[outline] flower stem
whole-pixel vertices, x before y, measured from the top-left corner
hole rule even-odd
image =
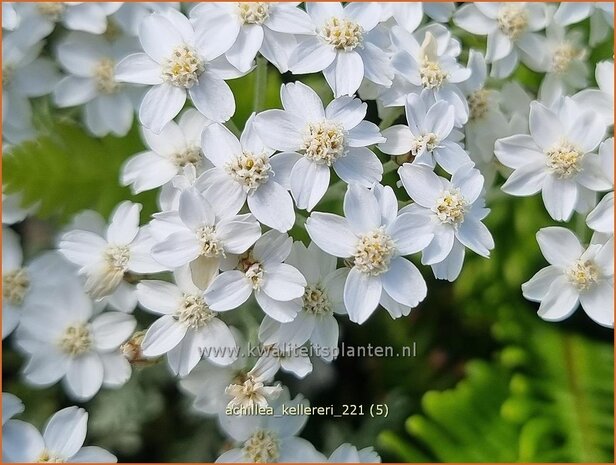
[[[257,63],[255,73],[254,93],[253,102],[253,111],[258,112],[264,109],[265,105],[267,85],[267,60],[263,56],[259,55],[256,59]]]

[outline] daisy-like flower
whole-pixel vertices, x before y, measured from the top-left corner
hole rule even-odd
[[[306,281],[303,275],[293,266],[283,263],[290,254],[293,241],[288,235],[271,229],[258,239],[253,247],[240,256],[228,261],[227,266],[234,269],[227,270],[216,277],[205,293],[205,300],[214,311],[226,311],[234,309],[245,303],[253,293],[259,305],[267,315],[279,322],[288,322],[293,320],[302,307],[300,298],[304,295]]]
[[[613,190],[605,195],[593,210],[588,214],[586,222],[591,229],[600,233],[614,234],[614,195]],[[598,153],[604,172],[610,180],[613,187],[614,159],[614,140],[612,136],[600,145]]]
[[[145,52],[130,55],[120,62],[116,69],[116,80],[124,82],[128,82],[153,86],[145,95],[139,111],[139,117],[142,124],[155,133],[160,133],[166,124],[172,120],[182,109],[188,94],[196,108],[211,121],[226,122],[235,112],[234,95],[224,79],[239,77],[241,73],[231,67],[225,59],[214,60],[225,52],[223,37],[218,40],[205,40],[201,30],[195,30],[189,20],[181,13],[170,8],[161,12],[152,14],[142,21],[138,37]]]
[[[368,106],[357,98],[341,97],[334,99],[324,110],[322,101],[312,89],[299,82],[282,85],[281,96],[284,110],[266,110],[255,117],[255,128],[266,145],[283,152],[273,157],[277,164],[274,168],[280,183],[290,188],[298,208],[311,211],[326,192],[329,185],[331,167],[342,180],[348,183],[353,182],[368,187],[381,180],[383,168],[381,162],[367,146],[384,141],[376,125],[364,120]]]
[[[228,41],[230,48],[224,53],[229,62],[243,73],[249,71],[258,52],[278,68],[281,73],[288,71],[288,58],[298,43],[294,35],[315,35],[315,27],[306,12],[298,8],[299,2],[282,3],[268,2],[245,2],[221,3],[200,3],[190,11],[191,18],[203,31],[208,41],[223,40]]]
[[[336,269],[337,259],[321,250],[312,242],[307,249],[300,241],[294,243],[286,263],[295,267],[306,277],[307,284],[302,299],[302,309],[292,322],[280,323],[266,315],[260,327],[259,336],[263,344],[280,344],[291,349],[302,346],[305,342],[310,341],[317,351],[323,351],[319,355],[326,360],[331,361],[338,344],[339,328],[333,314],[345,314],[346,310],[344,306],[343,297],[344,284],[348,273],[348,268]]]
[[[578,23],[590,17],[590,45],[594,46],[607,38],[613,28],[614,18],[614,5],[610,2],[562,2],[554,14],[553,19],[555,23],[565,26]]]
[[[543,3],[511,2],[478,2],[467,4],[458,9],[454,15],[454,22],[463,29],[473,34],[486,35],[487,39],[486,61],[492,64],[491,75],[498,78],[505,78],[511,74],[520,60],[527,66],[536,71],[544,69],[547,49],[544,38],[536,32],[542,30],[547,26],[549,19],[547,5]]]
[[[193,187],[182,192],[179,202],[179,210],[157,214],[151,224],[151,230],[156,242],[152,250],[153,259],[171,269],[179,268],[187,264],[202,265],[207,269],[218,269],[221,259],[228,254],[243,254],[261,235],[261,227],[252,214],[236,215],[218,201],[211,203]]]
[[[39,57],[39,53],[44,45],[36,31],[28,31],[29,23],[24,21],[19,29],[4,36],[2,42],[2,96],[3,138],[12,143],[17,143],[35,136],[32,124],[32,109],[29,99],[43,96],[51,92],[60,78],[59,74],[53,61],[48,58]]]
[[[219,124],[213,124],[204,131],[202,145],[206,157],[213,163],[214,167],[203,174],[198,181],[198,186],[207,198],[219,198],[223,202],[230,213],[238,213],[246,201],[251,212],[261,223],[283,232],[290,230],[296,220],[292,197],[278,179],[276,175],[277,166],[274,158],[270,158],[274,151],[266,147],[256,132],[253,123],[254,115],[248,119],[239,141],[227,128]]]
[[[170,181],[163,185],[158,196],[158,204],[162,212],[174,210],[177,211],[179,208],[179,201],[181,194],[183,191],[194,187],[197,179],[197,172],[195,166],[192,164],[187,164],[181,169],[177,175],[173,177]]]
[[[422,22],[424,14],[437,22],[448,22],[455,9],[455,4],[452,2],[425,3],[421,2],[400,2],[390,3],[382,2],[381,4],[385,18],[393,17],[397,24],[409,32],[414,32]]]
[[[23,369],[24,378],[30,384],[43,387],[51,385],[62,379],[64,388],[71,398],[82,401],[89,400],[100,390],[101,386],[114,387],[121,386],[129,379],[131,372],[130,366],[119,350],[120,345],[130,337],[136,325],[135,317],[121,312],[106,312],[93,317],[93,304],[81,288],[80,282],[68,283],[39,297],[23,313],[19,327],[16,333],[18,346],[27,355],[28,361]]]
[[[198,411],[210,415],[222,415],[230,401],[243,401],[248,406],[256,404],[266,406],[281,393],[282,389],[279,384],[272,384],[273,377],[278,370],[275,362],[263,359],[250,368],[246,344],[239,332],[231,328],[238,347],[237,358],[232,364],[224,366],[214,364],[206,360],[202,360],[191,373],[180,381],[180,387],[194,397],[193,407]]]
[[[392,58],[392,62],[396,75],[396,80],[390,90],[385,92],[383,96],[386,105],[404,105],[407,93],[419,93],[423,90],[436,102],[442,100],[447,102],[454,107],[456,125],[460,126],[468,120],[468,105],[458,85],[470,77],[471,71],[458,63],[457,58],[459,47],[452,47],[452,41],[451,34],[447,31],[437,36],[444,29],[442,26],[425,31],[421,44],[410,33],[398,26],[394,26],[391,31],[392,41],[396,50]]]
[[[545,207],[552,218],[558,221],[568,221],[574,210],[581,212],[588,211],[589,196],[593,203],[596,191],[606,191],[612,189],[612,185],[601,167],[599,156],[593,152],[601,141],[605,132],[605,126],[592,111],[586,110],[569,98],[559,101],[559,108],[550,109],[538,102],[532,102],[530,113],[530,135],[515,135],[496,141],[495,153],[500,162],[514,170],[501,189],[511,195],[524,196],[533,195],[541,191]]]
[[[203,291],[193,283],[189,267],[184,267],[174,272],[175,284],[162,281],[144,280],[137,285],[137,294],[141,306],[153,313],[162,316],[149,327],[142,342],[143,356],[154,357],[166,354],[169,366],[175,375],[186,376],[197,364],[201,358],[205,357],[213,363],[220,365],[228,365],[234,361],[236,343],[233,336],[226,324],[217,317],[217,313],[211,310],[203,298]],[[207,285],[213,276],[200,280]]]
[[[334,450],[327,461],[331,463],[380,463],[381,459],[380,457],[373,447],[367,447],[359,450],[351,444],[345,443]]]
[[[74,278],[72,267],[56,252],[47,252],[37,257],[26,266],[23,262],[23,255],[18,235],[11,229],[3,227],[2,234],[2,338],[7,337],[18,325],[23,311],[29,304],[31,300],[57,286],[61,287],[63,283]]]
[[[364,77],[375,84],[390,86],[393,75],[387,53],[379,47],[378,42],[370,32],[378,25],[381,15],[381,6],[377,3],[350,3],[343,7],[339,2],[308,2],[305,7],[316,28],[316,35],[300,40],[289,60],[289,67],[294,74],[304,74],[322,71],[335,96],[352,95],[357,91]]]
[[[31,18],[49,31],[46,35],[50,33],[58,23],[71,30],[87,32],[93,34],[102,34],[107,30],[108,24],[108,16],[114,13],[122,6],[123,2],[36,2],[34,3],[20,3],[18,6],[20,15]]]
[[[142,128],[142,135],[149,150],[139,153],[128,159],[122,167],[121,176],[121,184],[130,185],[133,192],[137,193],[159,187],[167,183],[177,175],[182,174],[185,167],[190,165],[195,167],[197,173],[201,173],[211,165],[204,159],[201,144],[201,133],[211,123],[195,109],[188,109],[182,114],[177,123],[172,121],[165,126],[159,135],[146,128]]]
[[[489,231],[482,222],[489,212],[484,206],[482,195],[484,181],[483,176],[471,164],[463,166],[453,173],[450,181],[438,176],[428,167],[410,164],[404,164],[398,171],[404,188],[414,202],[401,211],[402,215],[412,213],[414,218],[422,217],[428,221],[428,227],[423,229],[433,234],[432,239],[422,252],[422,263],[432,267],[436,278],[452,281],[458,277],[462,267],[465,253],[465,246],[482,256],[488,257],[490,250],[494,248],[494,241]]]
[[[561,227],[548,227],[540,230],[537,234],[538,245],[550,266],[542,269],[527,282],[522,285],[523,295],[529,300],[540,303],[538,311],[539,316],[548,321],[560,321],[570,316],[580,304],[590,318],[602,326],[613,327],[614,289],[613,279],[614,267],[614,253],[613,236],[604,244],[591,244],[585,250],[573,232]]]
[[[462,166],[471,162],[469,156],[459,143],[462,136],[459,132],[454,130],[454,107],[445,101],[438,101],[431,105],[426,103],[426,91],[424,90],[421,95],[409,94],[405,106],[408,125],[393,125],[382,132],[387,141],[378,145],[379,149],[386,154],[395,155],[409,154],[413,159],[413,163],[426,165],[434,168],[437,162],[446,171],[451,174]]]
[[[129,89],[116,81],[115,68],[117,62],[138,49],[138,43],[132,38],[126,37],[118,39],[111,43],[102,36],[76,32],[68,35],[57,47],[58,60],[68,75],[59,82],[54,91],[54,101],[60,108],[83,105],[84,119],[87,127],[94,135],[101,137],[111,133],[120,137],[126,135],[132,126],[134,109]]]
[[[583,38],[580,31],[566,31],[564,27],[553,23],[546,28],[547,50],[546,75],[542,81],[539,91],[539,97],[542,102],[549,103],[557,101],[560,97],[571,94],[580,89],[586,88],[589,71],[586,59],[587,52],[583,46]]]
[[[585,89],[570,97],[583,107],[592,108],[602,119],[605,125],[609,126],[614,124],[614,64],[613,60],[599,62],[596,66],[595,76],[599,89]]]
[[[60,252],[71,262],[79,266],[79,274],[86,277],[85,288],[88,293],[96,299],[100,299],[113,293],[121,285],[126,272],[145,273],[159,272],[164,269],[150,257],[150,251],[153,242],[146,228],[139,228],[139,214],[141,210],[141,205],[126,201],[118,205],[112,214],[110,223],[104,237],[94,232],[81,229],[69,231],[62,235],[59,245]]]
[[[113,463],[117,462],[117,458],[106,450],[96,446],[90,446],[82,447],[86,437],[88,414],[84,409],[73,406],[58,411],[47,421],[42,434],[31,424],[18,420],[10,420],[3,428],[3,461],[12,462],[83,462],[88,463],[92,462]]]
[[[351,321],[361,324],[367,320],[380,303],[395,318],[408,314],[427,294],[426,284],[418,269],[403,256],[415,253],[423,249],[431,242],[433,235],[425,231],[428,218],[412,214],[398,214],[397,201],[391,188],[377,185],[372,190],[350,183],[344,199],[344,212],[347,218],[329,213],[312,213],[306,223],[306,229],[312,240],[322,250],[336,257],[346,258],[351,269],[345,282],[343,299]]]
[[[309,442],[296,436],[303,428],[308,418],[308,415],[280,415],[283,403],[290,408],[297,408],[301,405],[308,407],[310,403],[299,394],[292,401],[286,388],[276,403],[273,415],[227,416],[221,416],[221,425],[225,432],[238,446],[222,454],[215,462],[220,463],[248,462],[261,463],[318,462],[321,456]]]
[[[225,412],[219,412],[219,419],[229,414],[226,411],[228,409],[238,408],[242,417],[246,411],[248,412],[256,407],[267,407],[283,393],[283,389],[280,383],[271,384],[274,376],[278,370],[280,364],[273,357],[261,357],[256,363],[254,367],[244,376],[235,377],[225,389],[226,396],[230,399],[226,407]]]

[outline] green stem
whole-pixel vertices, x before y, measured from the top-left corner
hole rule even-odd
[[[401,114],[401,109],[395,108],[397,109],[394,109],[383,119],[379,125],[379,128],[382,130],[387,128],[391,126]]]
[[[254,97],[253,98],[253,111],[258,112],[264,109],[265,105],[267,85],[267,60],[263,56],[259,55],[256,60],[257,64],[255,72]]]

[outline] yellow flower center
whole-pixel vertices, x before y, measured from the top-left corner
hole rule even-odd
[[[395,251],[395,244],[389,235],[385,232],[383,226],[377,229],[360,237],[355,249],[354,258],[354,265],[359,271],[375,276],[379,275],[387,271],[393,254]]]
[[[593,262],[588,260],[586,261],[579,259],[576,263],[566,270],[565,275],[569,282],[575,286],[580,291],[587,291],[594,287],[600,278],[600,274],[598,268]]]
[[[251,152],[245,151],[225,166],[227,173],[231,175],[237,182],[241,184],[245,192],[252,192],[260,186],[268,181],[271,170],[271,166],[267,154],[263,153],[255,154]]]
[[[7,300],[10,304],[16,305],[20,305],[23,301],[30,285],[30,280],[26,269],[22,268],[3,273],[2,280],[2,287],[3,299]]]
[[[437,200],[433,210],[436,214],[437,218],[443,223],[452,224],[458,224],[463,221],[467,206],[467,202],[466,201],[458,189],[452,189],[444,192]]]
[[[447,73],[443,71],[439,63],[431,60],[425,55],[421,62],[419,71],[422,85],[423,87],[428,89],[439,88],[448,77]]]
[[[102,93],[107,94],[111,94],[117,91],[119,87],[119,83],[115,79],[115,63],[110,58],[104,58],[96,65],[94,73],[97,89]]]
[[[546,162],[547,167],[560,178],[566,179],[570,178],[582,170],[581,163],[584,154],[574,145],[564,139],[545,152],[547,157]]]
[[[280,453],[280,447],[278,438],[275,434],[266,430],[259,430],[252,434],[252,436],[245,442],[242,450],[246,458],[255,463],[272,463],[278,460]]]
[[[43,2],[35,4],[39,13],[44,16],[50,20],[55,22],[59,21],[66,7],[66,5],[62,2]]]
[[[201,245],[201,256],[212,257],[224,256],[224,251],[222,243],[218,238],[214,226],[202,226],[196,230],[196,235]]]
[[[193,48],[185,44],[175,48],[171,56],[162,62],[162,79],[178,87],[190,88],[198,82],[199,77],[205,70],[205,64],[203,60]]]
[[[500,9],[496,18],[499,29],[512,40],[519,38],[526,30],[528,25],[528,12],[523,5],[512,3],[505,3]]]
[[[46,450],[44,450],[37,459],[36,462],[39,463],[65,463],[66,461],[62,458]]]
[[[69,326],[65,331],[59,342],[59,345],[62,351],[72,356],[79,356],[89,351],[92,346],[92,340],[90,330],[86,324],[76,324],[78,325]]]
[[[217,315],[215,312],[211,311],[201,296],[189,295],[185,295],[180,307],[176,313],[175,318],[181,323],[185,325],[189,328],[197,330],[203,327]]]
[[[319,31],[319,35],[330,45],[339,50],[350,51],[361,45],[363,38],[363,28],[359,24],[344,18],[332,17],[325,23]]]
[[[249,250],[240,256],[240,258],[238,262],[237,269],[243,272],[250,281],[254,290],[258,289],[262,286],[264,271],[263,266],[253,255],[252,250]]]
[[[244,24],[263,24],[269,16],[270,3],[265,2],[238,2],[238,8],[240,20]]]
[[[346,155],[345,131],[341,124],[327,121],[309,123],[304,131],[303,143],[301,149],[305,157],[317,163],[330,166],[339,158]]]
[[[479,120],[485,116],[489,109],[489,103],[490,91],[482,88],[474,92],[468,97],[469,113],[469,118],[472,120]]]
[[[327,294],[319,285],[310,285],[306,287],[303,297],[303,309],[308,313],[315,315],[327,315],[332,313],[332,308]]]
[[[573,60],[579,58],[583,55],[582,51],[576,48],[572,44],[565,42],[558,47],[554,52],[552,59],[552,67],[555,73],[566,73],[568,70],[570,65]]]
[[[198,147],[189,147],[184,150],[174,153],[171,158],[174,164],[179,167],[183,167],[187,165],[198,165],[201,161],[203,157],[201,149]]]

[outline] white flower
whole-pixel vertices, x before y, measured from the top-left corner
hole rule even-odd
[[[27,354],[28,361],[23,370],[25,380],[32,385],[47,387],[63,378],[63,385],[70,397],[81,401],[91,399],[100,389],[102,385],[111,387],[120,386],[129,379],[131,372],[129,363],[118,350],[119,346],[129,338],[137,324],[133,316],[119,312],[106,312],[93,317],[93,305],[78,283],[65,283],[64,285],[37,297],[36,301],[23,312],[21,323],[16,333],[18,347]]]
[[[11,229],[3,227],[2,234],[2,339],[6,337],[17,327],[24,309],[31,305],[32,299],[57,287],[62,287],[66,281],[74,279],[72,267],[56,252],[47,252],[35,258],[25,266],[23,262],[23,256],[19,236]]]
[[[482,195],[484,181],[483,176],[470,164],[462,167],[452,174],[451,181],[438,176],[428,167],[418,165],[404,164],[398,171],[404,188],[414,202],[402,210],[403,215],[412,213],[414,218],[423,217],[428,220],[428,227],[424,229],[424,233],[429,232],[433,234],[433,239],[422,250],[422,264],[431,265],[436,278],[452,281],[457,278],[462,268],[466,247],[485,257],[489,256],[490,250],[494,248],[494,242],[489,231],[482,222],[489,212],[484,206]]]
[[[28,31],[29,25],[24,21],[19,29],[13,32],[5,34],[2,41],[2,70],[3,138],[12,143],[17,143],[34,136],[34,130],[32,124],[32,110],[29,98],[40,97],[50,93],[60,78],[53,61],[48,58],[38,57],[43,45],[35,31]]]
[[[215,3],[201,3],[191,10],[190,15],[195,24],[203,29],[207,40],[224,40],[228,45],[225,55],[231,64],[244,73],[249,71],[258,52],[278,68],[281,73],[288,71],[288,59],[297,44],[294,34],[315,35],[315,29],[309,16],[298,7],[298,3],[250,2]]]
[[[590,45],[594,46],[608,37],[613,26],[614,18],[614,5],[609,2],[561,2],[553,17],[554,22],[565,26],[578,23],[589,17],[590,17]]]
[[[614,63],[612,59],[608,61],[603,61],[598,63],[595,70],[595,76],[599,89],[585,89],[570,97],[583,107],[590,108],[600,116],[606,126],[614,125]]]
[[[379,47],[378,43],[370,32],[378,25],[381,15],[381,6],[377,3],[349,3],[345,6],[337,2],[307,2],[306,9],[316,27],[317,34],[301,40],[289,60],[289,67],[294,74],[304,74],[322,71],[335,96],[352,95],[356,92],[364,78],[377,84],[389,86],[393,77],[388,54]]]
[[[261,223],[283,232],[290,230],[295,221],[295,215],[292,197],[276,175],[277,164],[274,158],[270,158],[274,151],[266,146],[257,134],[253,125],[254,114],[248,119],[239,141],[228,129],[219,124],[213,124],[204,131],[202,145],[206,157],[213,163],[214,167],[203,174],[197,182],[200,189],[207,198],[215,198],[231,213],[238,213],[246,201],[251,212]]]
[[[2,425],[4,426],[6,422],[16,415],[24,411],[24,406],[21,400],[16,396],[12,394],[6,392],[2,392]]]
[[[211,285],[206,289],[205,296],[206,301],[214,311],[226,311],[234,309],[242,305],[254,293],[257,302],[267,315],[279,322],[288,322],[293,320],[302,307],[301,298],[304,294],[306,281],[302,274],[294,267],[283,262],[290,254],[293,240],[287,235],[274,230],[270,230],[257,240],[253,247],[240,256],[235,258],[227,264],[235,269],[225,271],[215,278]]]
[[[587,52],[583,46],[583,38],[580,31],[574,31],[566,32],[565,28],[552,23],[546,30],[547,42],[547,52],[546,73],[539,90],[539,97],[541,101],[548,104],[556,101],[561,97],[587,87],[587,80],[589,72],[586,60]]]
[[[123,2],[122,6],[112,15],[112,22],[120,26],[124,33],[133,36],[138,36],[141,22],[153,12],[160,12],[171,8],[176,10],[180,8],[180,2]]]
[[[333,451],[328,460],[331,463],[380,463],[381,459],[380,457],[373,447],[367,447],[360,450],[350,444],[346,443],[341,445]]]
[[[7,31],[11,31],[17,28],[20,22],[20,18],[14,7],[14,2],[2,2],[2,29],[6,29]]]
[[[203,290],[194,284],[188,266],[174,272],[175,284],[162,281],[144,280],[137,285],[137,293],[141,306],[151,312],[162,316],[149,327],[142,342],[142,350],[145,357],[153,357],[167,354],[167,360],[174,375],[186,376],[197,364],[203,356],[213,363],[223,365],[231,364],[235,358],[235,340],[228,326],[217,317],[217,313],[209,308],[203,297]],[[212,280],[201,277],[204,283]]]
[[[31,17],[51,32],[57,23],[62,23],[62,25],[71,30],[88,32],[94,34],[102,34],[108,29],[108,24],[107,17],[115,12],[122,6],[123,2],[38,2],[34,3],[22,3],[18,6],[20,15]]]
[[[274,365],[272,371],[277,372],[280,370],[284,372],[291,373],[298,378],[303,378],[313,371],[313,366],[309,356],[306,354],[288,347],[285,343],[281,346],[275,344],[270,345],[264,345],[263,349],[265,352],[258,361],[256,367],[260,363],[269,363]]]
[[[179,201],[181,193],[185,190],[194,187],[197,177],[197,172],[195,166],[192,164],[187,164],[181,169],[179,173],[168,182],[162,186],[158,198],[158,204],[162,212],[173,210],[179,210]]]
[[[152,249],[152,258],[172,270],[194,262],[194,266],[203,265],[207,269],[218,269],[221,259],[228,254],[243,254],[261,235],[261,227],[252,214],[236,215],[226,209],[215,197],[211,204],[195,189],[187,189],[180,194],[179,210],[156,214],[151,224],[151,231],[157,243]]]
[[[178,114],[184,105],[188,94],[195,107],[210,120],[221,122],[227,121],[235,111],[234,95],[224,79],[239,77],[242,74],[235,70],[223,59],[214,60],[224,53],[224,41],[221,37],[216,40],[206,40],[205,36],[199,28],[195,29],[184,15],[173,9],[169,9],[147,16],[141,23],[139,38],[145,53],[138,53],[130,55],[120,62],[116,69],[116,80],[153,86],[145,95],[139,111],[139,117],[142,124],[155,133],[160,133],[166,124]]]
[[[266,345],[277,344],[293,348],[298,347],[309,341],[319,350],[323,350],[322,358],[329,361],[333,360],[334,350],[338,345],[339,329],[334,314],[345,314],[346,310],[344,306],[343,297],[344,284],[348,274],[348,268],[336,269],[337,259],[321,250],[312,242],[307,249],[301,242],[295,241],[286,262],[295,267],[303,274],[307,282],[302,301],[302,309],[292,322],[280,323],[266,316],[261,325],[258,338]]]
[[[135,39],[128,37],[122,37],[110,42],[104,37],[78,32],[70,34],[57,45],[57,60],[69,75],[63,78],[57,85],[54,91],[54,103],[61,108],[82,105],[86,127],[95,135],[101,137],[110,133],[120,137],[126,135],[132,126],[134,109],[130,92],[134,90],[117,82],[115,74],[116,63],[139,48]]]
[[[157,134],[146,128],[142,128],[142,135],[149,150],[139,153],[128,159],[122,167],[121,178],[122,185],[131,185],[133,193],[137,193],[159,187],[171,181],[175,176],[183,173],[185,166],[193,165],[199,173],[211,166],[204,158],[201,146],[201,133],[211,123],[195,109],[188,109],[181,116],[177,122],[171,121]]]
[[[41,435],[37,429],[28,423],[17,420],[10,420],[3,428],[3,461],[12,462],[92,462],[113,463],[117,462],[117,458],[106,450],[96,446],[90,446],[82,447],[86,437],[88,415],[84,409],[73,406],[58,411],[48,420]]]
[[[281,96],[284,110],[266,110],[255,117],[255,127],[265,144],[283,152],[271,158],[280,183],[290,188],[298,208],[310,211],[324,196],[329,186],[330,166],[345,183],[353,182],[368,187],[381,180],[383,169],[381,162],[367,146],[384,141],[376,125],[364,120],[368,106],[357,98],[341,97],[334,99],[324,110],[322,101],[312,89],[299,82],[282,85]]]
[[[612,185],[601,167],[599,156],[593,152],[601,142],[606,128],[593,112],[586,110],[568,97],[559,103],[560,108],[550,109],[538,102],[531,103],[530,120],[530,135],[515,135],[496,141],[495,153],[500,162],[515,170],[502,187],[503,191],[512,195],[523,196],[534,195],[541,190],[544,203],[550,216],[557,221],[568,221],[574,211],[588,211],[588,203],[594,204],[595,191],[605,191],[611,189]]]
[[[215,462],[220,463],[247,462],[265,463],[318,462],[321,456],[309,442],[296,436],[303,428],[308,418],[308,415],[280,415],[282,403],[291,408],[302,405],[308,407],[308,402],[300,394],[290,401],[288,390],[285,390],[276,403],[273,415],[231,416],[220,416],[221,424],[224,430],[239,446],[222,454]]]
[[[534,275],[532,279],[522,285],[524,298],[541,303],[538,310],[539,317],[549,321],[560,321],[570,316],[580,304],[590,318],[602,326],[613,327],[614,289],[613,279],[614,265],[614,256],[613,236],[604,244],[592,244],[585,250],[575,235],[564,227],[548,227],[540,230],[537,234],[537,240],[544,256],[550,265]]]
[[[586,221],[587,225],[592,229],[600,233],[608,233],[613,234],[614,230],[614,195],[613,191],[605,195],[593,210],[588,215]],[[608,177],[613,185],[614,161],[614,141],[613,137],[603,141],[599,148],[599,155],[603,168],[604,172]]]
[[[59,246],[60,252],[71,262],[81,267],[78,273],[86,277],[85,290],[96,299],[100,299],[113,293],[121,285],[126,272],[148,273],[161,271],[163,268],[152,259],[149,252],[152,244],[147,228],[139,228],[139,214],[141,210],[141,205],[126,201],[118,205],[112,214],[110,223],[104,237],[95,232],[81,229],[72,230],[63,234]]]
[[[431,105],[426,102],[426,91],[424,90],[421,95],[409,94],[405,106],[408,125],[398,125],[392,126],[383,131],[383,135],[387,140],[378,146],[382,152],[392,155],[401,155],[409,153],[413,158],[413,163],[426,165],[433,168],[437,162],[444,170],[451,174],[462,166],[471,162],[468,155],[459,143],[462,136],[458,131],[454,130],[454,107],[445,101],[438,101]]]
[[[455,2],[449,2],[428,3],[418,2],[397,2],[393,3],[379,2],[384,11],[384,16],[389,17],[393,17],[398,25],[410,32],[414,32],[421,23],[424,14],[433,20],[439,22],[448,22],[455,9]]]
[[[424,299],[427,293],[426,283],[416,266],[402,256],[420,252],[432,239],[432,233],[423,233],[428,219],[412,214],[398,214],[397,201],[391,188],[377,185],[372,190],[350,183],[344,199],[344,211],[346,218],[330,213],[312,213],[306,223],[306,230],[319,248],[332,255],[343,258],[348,258],[351,269],[346,280],[344,290],[344,302],[351,321],[361,324],[367,320],[380,303],[395,318],[408,315],[411,309]]]
[[[544,37],[536,33],[545,28],[549,20],[548,9],[546,3],[509,2],[477,2],[466,4],[458,9],[454,15],[454,22],[463,29],[474,34],[487,35],[486,61],[492,64],[491,75],[498,78],[504,78],[510,75],[517,66],[519,60],[535,71],[541,71],[544,67],[547,50]]]
[[[267,407],[283,393],[283,389],[280,383],[270,384],[280,365],[279,361],[272,357],[261,357],[250,371],[243,376],[241,375],[234,378],[224,391],[229,400],[224,411],[219,411],[219,418],[224,418],[227,414],[226,409],[235,407],[241,409],[239,415],[250,414],[250,410],[259,407]]]
[[[468,105],[458,85],[470,77],[471,71],[458,63],[456,58],[459,53],[459,44],[452,39],[450,32],[440,25],[434,25],[439,27],[424,30],[421,45],[415,37],[400,27],[395,25],[390,32],[396,51],[391,61],[396,73],[396,79],[393,86],[382,95],[385,105],[404,105],[408,93],[420,93],[423,89],[436,102],[444,100],[454,107],[456,125],[460,126],[468,120]]]

